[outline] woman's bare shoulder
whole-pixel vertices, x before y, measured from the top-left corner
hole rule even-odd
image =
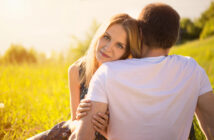
[[[79,78],[79,64],[76,62],[74,63],[71,65],[70,65],[68,69],[69,79],[73,79],[78,80]]]
[[[79,64],[75,62],[74,64],[73,62],[73,64],[69,66],[68,71],[69,73],[78,72],[79,70]]]

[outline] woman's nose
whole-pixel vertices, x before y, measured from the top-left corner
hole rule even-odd
[[[105,51],[110,51],[112,49],[113,45],[114,44],[110,42],[106,44],[103,48]]]

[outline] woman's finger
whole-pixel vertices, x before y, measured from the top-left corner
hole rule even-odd
[[[78,106],[77,113],[86,112],[90,110],[92,108],[88,107],[80,108]]]
[[[94,124],[93,128],[96,129],[94,130],[100,133],[101,135],[103,131],[96,126]]]
[[[88,99],[83,99],[79,102],[82,103],[90,103],[92,102]]]
[[[98,132],[102,135],[107,139],[108,139],[107,132],[107,128],[106,130],[102,130],[97,127],[95,125],[93,126],[94,130]]]
[[[99,113],[97,114],[107,122],[109,117],[107,114],[101,113]]]
[[[104,125],[103,125],[96,120],[94,119],[93,118],[92,122],[95,126],[102,130],[106,129],[105,128]]]
[[[106,124],[106,120],[102,117],[98,115],[94,115],[93,118],[94,119],[100,123],[100,124],[105,125]]]
[[[80,102],[79,107],[91,107],[91,103],[81,103]]]
[[[87,115],[87,112],[82,112],[84,113],[78,113],[76,116],[77,121],[78,120]]]
[[[94,116],[93,119],[94,122],[98,122],[96,124],[98,123],[100,125],[96,126],[100,128],[103,129],[107,126],[106,121],[102,118],[98,116]]]

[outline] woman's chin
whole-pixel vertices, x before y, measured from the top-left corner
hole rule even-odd
[[[103,60],[99,60],[98,62],[100,65],[106,62],[110,62],[110,60],[106,60],[102,59]]]

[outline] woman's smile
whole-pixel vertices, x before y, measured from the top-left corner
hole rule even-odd
[[[106,58],[110,58],[110,56],[109,56],[105,53],[100,50],[100,54],[104,57]]]

